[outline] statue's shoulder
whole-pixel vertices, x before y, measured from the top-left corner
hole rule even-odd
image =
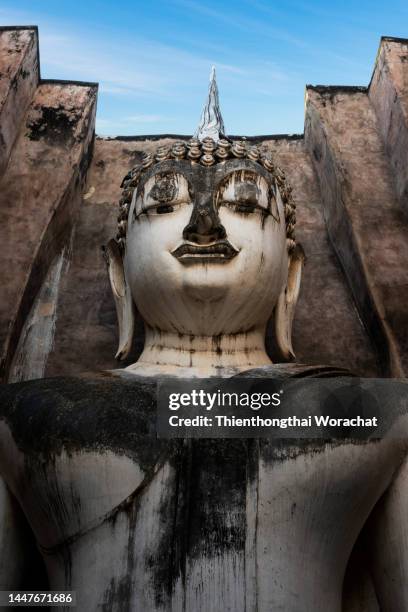
[[[326,378],[351,377],[355,375],[350,370],[340,367],[324,365],[313,365],[297,363],[278,363],[256,368],[249,369],[235,376],[239,378],[316,378]]]
[[[156,440],[156,381],[137,377],[124,377],[111,372],[91,373],[75,377],[59,377],[34,380],[0,386],[0,419],[6,421],[18,446],[28,451],[46,451],[57,452],[63,448],[75,450],[108,449],[132,454],[152,446],[156,449],[162,444]]]
[[[51,408],[54,412],[58,409],[68,411],[73,410],[77,413],[79,409],[108,410],[117,408],[124,409],[131,405],[141,410],[146,409],[154,405],[155,395],[155,380],[134,376],[130,377],[117,374],[113,370],[104,372],[87,372],[78,376],[45,378],[13,383],[0,386],[0,412],[5,415],[17,407],[22,411],[35,409],[44,412]]]

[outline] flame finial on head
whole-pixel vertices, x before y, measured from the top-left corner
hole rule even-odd
[[[216,142],[223,138],[225,131],[224,124],[219,104],[219,100],[218,89],[216,81],[215,67],[213,65],[211,72],[210,79],[210,83],[207,101],[203,109],[199,125],[195,135],[196,138],[200,141],[207,137],[211,138]]]

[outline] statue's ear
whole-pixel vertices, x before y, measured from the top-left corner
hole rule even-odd
[[[135,309],[133,299],[125,277],[123,265],[123,260],[118,243],[112,238],[104,249],[104,251],[108,267],[110,283],[115,303],[119,329],[119,345],[115,358],[120,361],[125,359],[128,355],[131,348],[133,337],[135,321]]]
[[[275,310],[275,334],[276,342],[282,357],[286,360],[293,360],[295,356],[292,346],[292,325],[296,306],[299,294],[303,267],[305,260],[305,255],[301,245],[296,245],[293,251],[290,253],[288,261],[288,274],[287,283],[280,295]]]

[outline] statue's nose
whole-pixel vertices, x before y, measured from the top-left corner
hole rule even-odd
[[[183,231],[183,239],[200,244],[204,244],[209,243],[226,238],[226,231],[224,227],[221,223],[217,212],[213,207],[207,203],[195,203],[190,220],[188,224]]]

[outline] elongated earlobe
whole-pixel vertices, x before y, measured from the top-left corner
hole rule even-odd
[[[112,239],[107,245],[104,250],[105,255],[108,267],[110,283],[115,302],[117,316],[119,329],[119,345],[115,358],[120,361],[124,360],[128,355],[132,345],[135,321],[135,308],[132,296],[124,274],[123,259],[119,249],[118,243]]]
[[[292,345],[292,327],[295,310],[299,294],[303,267],[305,260],[305,255],[302,246],[297,244],[295,248],[289,256],[288,269],[288,276],[287,283],[280,295],[275,310],[275,332],[276,342],[283,359],[288,360],[294,360],[295,356]]]

